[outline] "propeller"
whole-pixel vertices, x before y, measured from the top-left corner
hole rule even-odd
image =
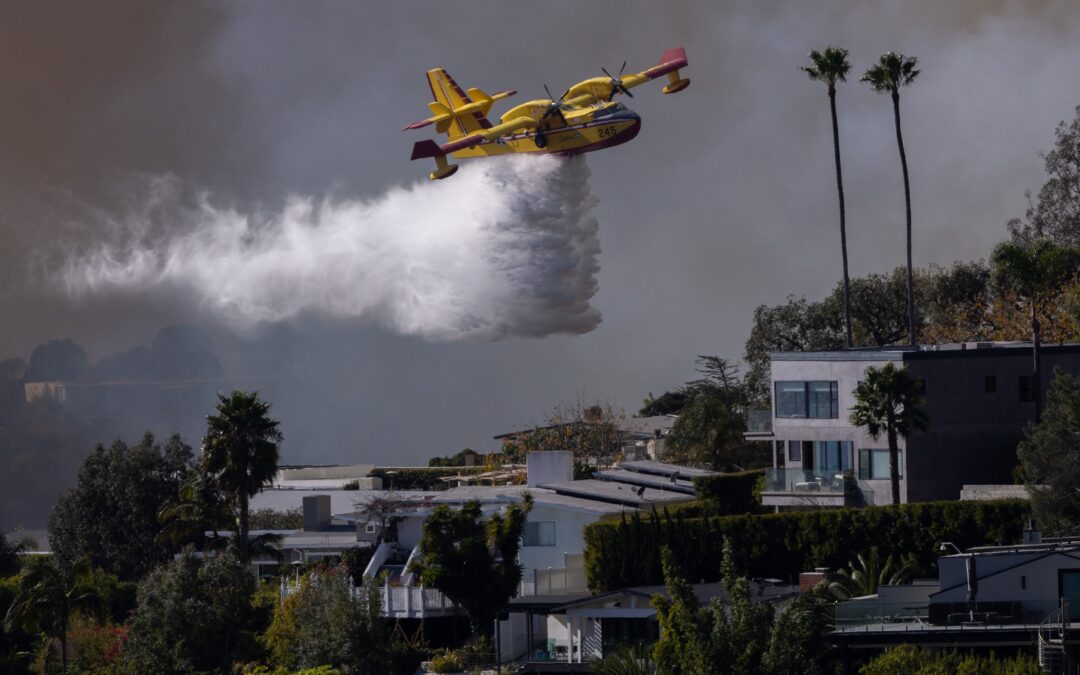
[[[612,76],[605,68],[601,68],[604,74],[610,78],[612,86],[611,92],[608,99],[609,103],[613,99],[616,93],[622,93],[633,99],[633,95],[623,84],[621,79],[627,63],[625,59],[619,72],[619,76],[617,77]]]
[[[546,146],[546,136],[544,130],[546,120],[552,116],[558,116],[564,126],[569,126],[562,110],[562,104],[565,93],[556,100],[552,95],[546,84],[544,84],[544,88],[551,103],[538,120],[538,126],[535,138],[536,147],[542,148]]]
[[[544,84],[545,91],[552,102],[547,111],[542,115],[541,120],[543,120],[553,115],[557,115],[565,125],[568,124],[562,110],[562,103],[565,96],[565,93],[556,100],[552,95],[546,84]]]

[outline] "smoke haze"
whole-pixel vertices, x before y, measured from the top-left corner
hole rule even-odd
[[[114,241],[101,243],[64,261],[61,283],[74,296],[149,293],[163,286],[189,292],[197,303],[231,327],[249,335],[259,325],[293,318],[306,311],[374,322],[393,332],[436,340],[479,339],[589,332],[601,322],[599,312],[588,304],[597,287],[599,245],[586,164],[582,157],[504,157],[467,165],[450,181],[416,183],[368,200],[290,197],[278,214],[250,214],[215,208],[205,196],[194,209],[178,209],[179,190],[170,179],[151,181],[145,203],[151,206],[123,219],[113,233]]]
[[[984,258],[1044,179],[1039,153],[1052,147],[1054,127],[1080,104],[1080,11],[1072,0],[855,1],[790,2],[568,3],[546,13],[525,2],[413,3],[55,1],[0,3],[0,355],[26,358],[45,339],[71,337],[94,364],[151,341],[162,326],[196,325],[207,333],[225,374],[219,386],[255,386],[272,402],[285,434],[283,462],[419,462],[466,447],[495,450],[493,435],[542,420],[554,403],[580,398],[607,401],[632,412],[648,392],[658,393],[692,379],[695,354],[740,357],[755,306],[798,294],[821,298],[840,280],[840,254],[830,120],[825,88],[798,71],[811,47],[846,46],[854,69],[837,96],[852,275],[892,270],[904,261],[904,202],[890,101],[857,82],[859,74],[886,49],[918,56],[922,75],[902,93],[904,136],[911,174],[915,265]],[[386,196],[451,192],[465,212],[483,213],[461,186],[488,171],[474,161],[437,187],[412,187],[431,167],[408,159],[412,142],[434,135],[398,131],[428,112],[424,70],[444,65],[462,86],[521,91],[491,114],[600,73],[600,66],[640,71],[673,46],[686,46],[691,87],[672,97],[650,84],[625,101],[644,121],[634,142],[588,156],[589,180],[573,219],[558,236],[557,266],[519,257],[545,249],[549,240],[389,223]],[[56,478],[37,494],[45,508],[81,458],[69,454],[24,472],[19,490]],[[166,410],[132,422],[163,435],[177,429],[197,445],[201,417]],[[454,260],[433,269],[410,267],[437,245]],[[449,281],[412,299],[403,291],[418,279]],[[547,205],[498,203],[543,217]],[[63,279],[88,281],[76,294],[63,291]],[[364,248],[377,233],[386,256]],[[310,246],[283,264],[278,254]],[[480,269],[505,281],[486,286]],[[499,259],[492,243],[511,245]],[[478,289],[491,304],[464,295]],[[316,282],[331,269],[344,276]],[[351,282],[379,278],[379,287]]]

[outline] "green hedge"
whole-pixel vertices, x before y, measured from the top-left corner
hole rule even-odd
[[[761,484],[764,479],[764,468],[736,473],[721,474],[697,477],[693,480],[695,492],[699,499],[703,500],[713,515],[726,515],[749,514],[761,512],[760,498]]]
[[[585,559],[589,588],[598,593],[630,586],[662,584],[660,547],[670,547],[686,571],[686,579],[712,581],[719,580],[724,537],[730,537],[737,555],[736,568],[753,577],[774,577],[787,580],[820,565],[836,569],[846,567],[856,555],[876,545],[882,558],[892,555],[915,558],[923,575],[933,573],[941,541],[950,541],[962,548],[978,545],[1013,543],[1019,540],[1030,508],[1026,500],[926,502],[904,505],[775,514],[691,517],[684,511],[656,513],[594,523],[585,528]]]
[[[479,467],[381,467],[373,469],[369,475],[383,479],[383,489],[389,489],[391,481],[386,472],[391,471],[397,472],[393,477],[393,490],[440,490],[447,489],[450,485],[445,481],[439,479],[442,477],[460,475],[470,475],[484,472],[484,467]]]

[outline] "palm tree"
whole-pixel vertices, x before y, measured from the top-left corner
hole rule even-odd
[[[220,530],[228,527],[234,509],[233,500],[223,494],[214,476],[209,475],[204,471],[191,466],[175,497],[166,502],[158,512],[158,521],[161,526],[157,541],[170,544],[176,550],[192,542],[201,550],[221,550],[226,540],[219,535]]]
[[[928,416],[919,408],[925,401],[920,385],[908,376],[905,368],[898,368],[891,362],[882,367],[868,367],[865,373],[865,379],[859,382],[854,392],[856,403],[852,409],[849,419],[852,425],[865,428],[868,434],[876,440],[885,432],[888,442],[892,503],[900,504],[898,457],[898,436],[907,437],[913,430],[926,430],[929,424]]]
[[[868,82],[873,90],[880,93],[888,92],[891,96],[893,104],[896,134],[903,174],[906,209],[908,330],[911,345],[917,345],[917,335],[915,326],[912,260],[912,233],[910,187],[906,157],[900,123],[900,87],[911,84],[921,71],[915,69],[917,58],[887,52],[880,57],[878,62],[866,71],[859,81]]]
[[[840,213],[840,225],[843,271],[844,307],[846,334],[846,342],[849,349],[853,347],[851,317],[850,288],[846,239],[846,219],[836,107],[836,83],[845,81],[851,66],[847,59],[848,50],[829,46],[822,53],[812,49],[808,55],[813,65],[799,67],[802,71],[806,72],[811,80],[826,82],[831,112],[835,164]]]
[[[238,508],[238,531],[236,540],[239,560],[246,564],[250,561],[249,522],[249,500],[271,482],[276,474],[282,435],[278,428],[279,422],[269,417],[270,404],[260,399],[257,392],[234,391],[227,397],[219,393],[216,414],[208,416],[206,433],[203,440],[203,461],[205,470],[216,478],[222,489],[235,498]]]
[[[991,256],[995,284],[1000,291],[1013,292],[1028,304],[1031,324],[1033,348],[1033,380],[1036,423],[1041,417],[1041,332],[1039,317],[1044,302],[1080,271],[1080,248],[1065,244],[1060,244],[1047,239],[1036,239],[1031,241],[1003,241],[995,247]]]
[[[865,554],[859,554],[854,564],[848,569],[838,571],[827,579],[829,592],[839,599],[842,600],[876,594],[880,585],[899,585],[908,581],[917,568],[913,560],[900,561],[889,555],[883,567],[880,563],[879,554],[877,547],[873,547]]]
[[[102,609],[102,598],[90,582],[91,570],[89,559],[85,558],[73,566],[70,570],[62,568],[52,556],[35,558],[25,565],[19,575],[19,591],[4,617],[5,628],[9,631],[17,627],[29,632],[39,628],[51,639],[58,639],[61,647],[62,671],[67,672],[67,632],[72,615],[78,613],[100,616]]]

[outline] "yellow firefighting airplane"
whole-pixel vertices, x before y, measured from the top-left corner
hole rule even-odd
[[[433,180],[449,177],[457,171],[457,165],[448,163],[447,155],[457,158],[489,156],[523,152],[555,153],[569,155],[594,151],[624,143],[634,138],[640,129],[640,117],[612,98],[619,93],[632,97],[629,89],[666,74],[669,82],[662,90],[666,95],[686,89],[691,80],[680,77],[679,69],[688,65],[684,48],[674,48],[664,52],[658,65],[639,73],[615,77],[602,68],[605,76],[588,79],[572,86],[556,100],[546,99],[528,101],[511,109],[502,115],[500,124],[493,126],[486,117],[495,101],[516,94],[513,90],[489,95],[475,87],[464,92],[443,68],[428,70],[427,77],[435,101],[428,104],[434,116],[408,125],[405,129],[416,129],[435,124],[436,132],[448,134],[448,142],[440,145],[431,139],[414,144],[411,159],[433,158],[438,166],[428,177]]]

